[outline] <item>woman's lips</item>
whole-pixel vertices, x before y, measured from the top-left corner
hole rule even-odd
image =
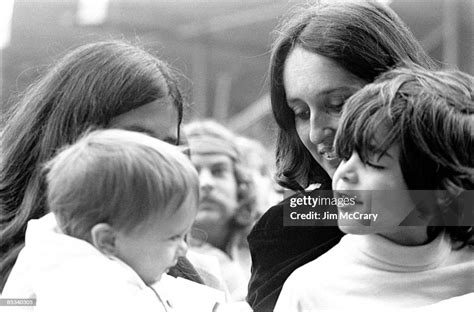
[[[334,151],[330,150],[326,150],[328,151],[324,151],[320,153],[325,159],[330,160],[337,159],[337,157]]]
[[[340,161],[340,160],[337,156],[333,148],[331,147],[324,147],[319,150],[319,154],[322,159],[328,163],[329,163],[329,165],[333,167],[337,167],[339,165]]]

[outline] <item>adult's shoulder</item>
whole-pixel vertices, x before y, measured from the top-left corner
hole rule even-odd
[[[283,212],[284,206],[290,204],[291,198],[295,198],[301,196],[301,193],[296,193],[291,196],[286,198],[277,204],[269,208],[259,219],[253,228],[252,232],[257,231],[276,230],[283,227]]]
[[[275,261],[275,264],[283,264],[289,261],[294,262],[294,267],[291,271],[309,261],[316,258],[328,250],[338,242],[343,235],[337,226],[284,226],[284,208],[289,204],[292,199],[305,196],[317,196],[320,189],[307,192],[301,192],[288,197],[278,204],[270,208],[260,219],[247,237],[254,267],[259,263],[265,265]]]

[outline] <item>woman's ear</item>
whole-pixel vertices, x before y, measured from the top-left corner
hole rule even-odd
[[[95,225],[91,228],[91,232],[92,244],[101,252],[106,255],[116,256],[118,252],[116,241],[117,239],[117,234],[115,230],[109,224],[105,223],[100,223]]]

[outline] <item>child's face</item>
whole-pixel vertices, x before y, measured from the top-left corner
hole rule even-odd
[[[358,234],[373,234],[377,233],[398,242],[406,236],[412,235],[412,227],[398,226],[414,208],[414,204],[411,198],[402,174],[399,162],[399,146],[394,144],[381,158],[374,156],[364,164],[355,151],[348,160],[343,160],[335,172],[333,179],[333,188],[336,192],[336,197],[341,198],[347,197],[355,199],[355,204],[338,207],[339,213],[338,224],[341,230],[347,233]]]
[[[185,256],[187,249],[186,236],[190,230],[194,220],[197,210],[197,201],[194,195],[190,194],[176,212],[164,219],[156,217],[155,222],[150,222],[144,227],[126,234],[119,231],[117,235],[116,243],[118,252],[117,257],[132,267],[143,280],[146,284],[152,284],[160,280],[163,273],[165,273],[177,263],[179,257]]]

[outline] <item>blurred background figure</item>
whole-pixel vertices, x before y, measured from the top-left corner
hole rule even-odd
[[[259,214],[256,208],[255,188],[250,174],[243,165],[241,152],[236,142],[236,136],[223,126],[211,120],[195,122],[185,125],[183,129],[189,144],[191,159],[199,174],[200,186],[200,200],[198,213],[193,228],[192,237],[190,245],[191,257],[193,257],[193,251],[204,256],[212,256],[218,259],[221,273],[232,299],[237,300],[244,300],[250,275],[251,260],[246,238],[249,231]]]
[[[255,190],[256,202],[256,206],[259,216],[263,214],[267,209],[281,201],[283,196],[283,189],[274,181],[273,176],[275,172],[275,159],[272,152],[266,149],[264,145],[257,140],[241,136],[236,137],[236,143],[242,154],[242,161],[244,166],[249,170]]]

